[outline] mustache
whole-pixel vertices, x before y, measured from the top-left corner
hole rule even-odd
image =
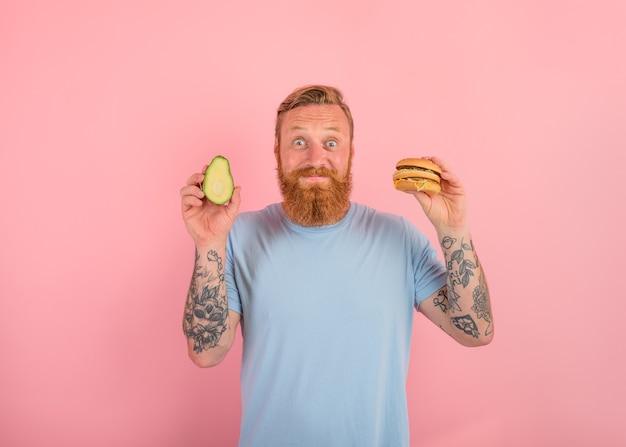
[[[290,174],[295,178],[313,176],[318,176],[329,177],[339,181],[342,180],[338,175],[337,171],[324,167],[308,167],[295,170]]]

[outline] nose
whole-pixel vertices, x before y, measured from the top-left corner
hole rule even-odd
[[[307,156],[309,164],[314,167],[322,167],[325,163],[325,151],[322,145],[318,143],[314,142],[310,144]]]

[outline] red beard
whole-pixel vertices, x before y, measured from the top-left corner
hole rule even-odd
[[[299,169],[287,174],[283,172],[279,158],[278,163],[278,177],[283,199],[283,208],[290,219],[296,223],[305,226],[320,226],[334,224],[344,217],[350,206],[350,194],[352,186],[351,167],[349,162],[346,176],[342,177],[335,171],[324,167]],[[328,177],[330,181],[323,184],[310,184],[303,186],[299,181],[300,177],[313,175]]]

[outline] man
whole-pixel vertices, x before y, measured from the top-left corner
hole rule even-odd
[[[354,152],[352,116],[338,89],[324,86],[306,86],[291,93],[278,108],[274,147],[283,202],[258,211],[238,214],[241,188],[237,187],[228,205],[216,206],[205,199],[200,186],[204,174],[193,174],[181,191],[182,216],[196,247],[195,268],[185,307],[183,324],[191,359],[202,368],[219,364],[232,346],[238,324],[242,323],[243,353],[241,379],[242,411],[240,446],[356,446],[409,446],[409,436],[405,386],[415,308],[464,346],[487,345],[494,335],[487,284],[466,224],[466,197],[462,184],[444,160],[432,158],[442,169],[442,192],[432,197],[418,191],[413,194],[436,229],[445,261],[443,265],[424,235],[406,220],[350,201],[352,156]]]

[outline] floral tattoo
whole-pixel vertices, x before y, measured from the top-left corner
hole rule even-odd
[[[467,288],[472,282],[480,265],[474,249],[473,243],[461,240],[459,248],[452,250],[446,265],[449,277],[448,303],[452,312],[459,312],[461,308],[458,303],[460,294],[456,291],[460,288]],[[478,319],[482,319],[488,323],[485,335],[489,335],[492,331],[492,319],[487,286],[483,275],[480,275],[472,293],[474,303],[471,309]],[[473,336],[478,337],[478,330],[474,321],[470,315],[452,319],[456,327]],[[442,239],[443,249],[450,250],[457,244],[457,239],[447,236]]]
[[[222,260],[215,251],[210,251],[207,255],[207,260],[212,268],[202,267],[199,263],[199,255],[196,250],[196,263],[186,303],[183,324],[183,329],[187,338],[194,341],[194,352],[198,353],[217,346],[221,336],[227,330],[228,310],[224,279],[224,272]]]

